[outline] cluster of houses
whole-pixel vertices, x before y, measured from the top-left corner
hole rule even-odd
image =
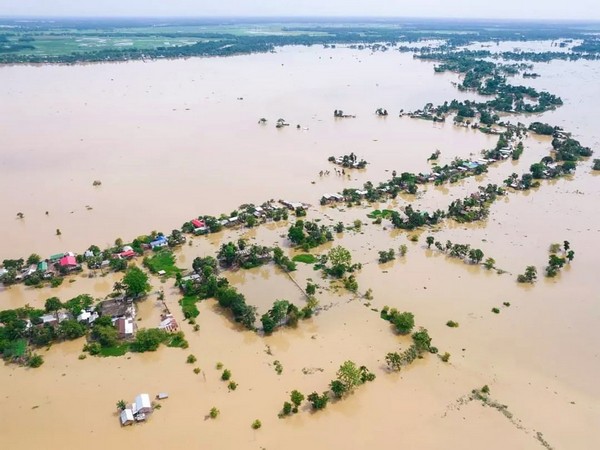
[[[359,159],[354,153],[350,153],[349,155],[345,155],[336,157],[332,156],[328,158],[328,161],[340,166],[347,168],[362,169],[366,167],[367,161],[363,159]]]
[[[285,200],[280,200],[279,202],[287,208],[294,211],[300,209],[306,209],[309,205],[305,204],[301,202]]]
[[[486,169],[481,169],[495,162],[495,159],[482,159],[474,161],[470,160],[462,160],[454,161],[448,165],[441,167],[437,165],[437,170],[430,173],[421,173],[412,176],[415,183],[422,184],[434,182],[442,182],[453,177],[464,177]],[[343,194],[337,193],[327,193],[322,196],[320,201],[321,205],[333,204],[335,203],[353,201],[366,197],[374,192],[379,196],[388,194],[392,192],[392,187],[397,186],[394,180],[391,180],[386,183],[382,183],[379,187],[371,189],[346,189]]]
[[[77,261],[76,255],[70,251],[66,253],[61,253],[50,256],[48,259],[43,260],[36,264],[32,264],[22,268],[16,275],[16,281],[22,281],[34,275],[38,275],[43,279],[50,279],[58,275],[63,275],[73,271],[80,270],[81,266]],[[4,268],[0,268],[0,278],[6,274],[8,270]]]
[[[149,394],[145,393],[137,395],[133,402],[129,404],[121,411],[120,418],[121,425],[124,426],[131,425],[136,422],[142,422],[146,420],[153,410],[152,402],[151,402]]]

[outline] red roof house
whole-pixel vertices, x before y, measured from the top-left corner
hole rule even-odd
[[[131,250],[127,250],[120,253],[119,256],[122,258],[130,258],[136,256],[136,255],[135,251]]]
[[[195,228],[201,228],[205,226],[205,222],[197,219],[193,219],[192,221],[191,219],[191,223],[194,227]]]
[[[75,257],[68,255],[70,256],[65,256],[61,258],[59,263],[61,267],[73,267],[77,266],[77,262]]]

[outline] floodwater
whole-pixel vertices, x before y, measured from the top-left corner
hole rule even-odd
[[[167,304],[181,324],[191,345],[187,350],[162,348],[151,354],[78,360],[83,340],[41,349],[46,363],[37,370],[0,366],[0,442],[8,448],[100,448],[139,445],[149,448],[315,448],[319,449],[399,446],[410,448],[542,448],[537,432],[554,448],[584,449],[600,447],[596,426],[600,419],[599,358],[594,344],[600,339],[596,255],[600,242],[600,189],[590,161],[580,164],[575,175],[524,193],[513,193],[493,204],[487,222],[473,225],[445,224],[433,231],[437,240],[467,243],[480,248],[508,273],[499,275],[427,249],[424,241],[429,232],[409,233],[392,230],[390,224],[373,225],[365,215],[375,207],[401,207],[409,202],[428,209],[446,206],[452,199],[465,197],[481,183],[500,183],[510,172],[520,173],[549,152],[549,139],[528,138],[521,161],[496,163],[486,175],[366,208],[322,207],[317,204],[321,194],[388,178],[392,170],[426,171],[428,154],[440,148],[442,163],[495,145],[495,138],[464,128],[397,117],[397,111],[468,96],[454,89],[455,74],[434,74],[432,65],[395,52],[372,54],[346,49],[286,48],[274,54],[222,58],[63,67],[0,67],[0,171],[0,227],[8,237],[0,250],[0,258],[73,249],[130,238],[154,229],[168,231],[197,214],[228,212],[240,203],[286,198],[312,203],[308,218],[320,218],[324,224],[363,220],[362,229],[337,235],[335,243],[351,249],[354,261],[364,264],[357,276],[361,294],[371,287],[374,298],[370,302],[335,289],[310,266],[301,264],[292,275],[299,287],[311,280],[319,285],[317,297],[324,308],[317,316],[267,338],[237,328],[211,300],[200,303],[199,331],[184,323],[172,281],[154,280],[154,288],[164,287]],[[562,125],[586,145],[599,148],[600,137],[593,117],[600,73],[599,62],[535,64],[541,79],[521,81],[563,96],[566,105],[556,111],[522,121],[539,120]],[[348,358],[371,369],[378,378],[318,414],[305,409],[291,418],[276,417],[292,390],[324,392],[340,364]],[[431,354],[396,375],[385,371],[385,353],[409,346],[409,338],[396,335],[377,311],[386,305],[414,313],[417,325],[426,327],[440,351],[452,354],[448,364]],[[276,299],[285,298],[299,305],[304,301],[297,285],[272,266],[226,275],[262,313]],[[56,289],[16,286],[0,291],[0,309],[41,304],[53,294],[65,300],[85,291],[98,298],[109,292],[119,275],[81,277]],[[178,252],[178,265],[189,268],[194,257],[215,253],[222,242],[243,237],[260,244],[286,246],[286,224],[273,224],[253,230],[236,230],[195,239]],[[140,392],[164,392],[171,395],[145,424],[120,429],[114,404],[121,398],[129,401]],[[326,157],[353,151],[372,164],[348,178],[318,176],[319,170],[330,168]],[[542,277],[550,243],[569,240],[576,254],[574,262],[552,281]],[[494,408],[457,401],[487,383],[493,399],[506,406],[512,420]],[[160,310],[153,294],[140,307],[141,326],[156,326]],[[378,250],[408,245],[407,256],[381,266],[377,262]],[[541,279],[533,286],[518,285],[514,279],[529,264],[537,265]],[[230,393],[215,367],[218,361],[231,370],[238,389]],[[355,119],[334,120],[334,108],[358,115]],[[377,107],[386,107],[391,115],[382,119],[372,114]],[[290,128],[276,129],[273,124],[281,116],[290,122]],[[205,418],[213,405],[222,411],[216,421]],[[198,356],[196,365],[185,364],[188,353]],[[258,418],[263,427],[255,432],[249,425]],[[273,365],[276,359],[284,366],[279,376]],[[459,328],[446,327],[447,320],[459,321]],[[270,120],[266,126],[256,124],[261,116]],[[411,234],[421,235],[418,243],[408,241]],[[316,255],[327,251],[330,245],[313,250]]]

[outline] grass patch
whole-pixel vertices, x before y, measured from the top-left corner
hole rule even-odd
[[[102,347],[99,351],[98,355],[105,357],[118,357],[124,355],[130,351],[130,346],[128,342],[123,344],[111,347]]]
[[[144,258],[143,264],[154,274],[156,274],[161,271],[164,271],[167,277],[174,277],[178,273],[179,273],[183,270],[175,266],[175,257],[173,253],[169,250],[161,250],[152,256]]]
[[[194,319],[199,315],[199,311],[196,305],[198,298],[197,296],[186,296],[179,300],[179,304],[181,305],[182,311],[186,319]]]
[[[307,264],[313,264],[318,261],[317,257],[311,254],[298,254],[300,255],[295,255],[292,259],[292,261],[297,262],[299,262]]]
[[[372,219],[376,219],[380,218],[385,219],[391,216],[392,212],[393,211],[385,209],[383,210],[375,210],[368,214],[367,215],[368,218]]]

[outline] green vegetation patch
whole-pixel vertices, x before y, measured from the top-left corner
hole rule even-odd
[[[27,348],[27,341],[23,339],[19,339],[9,343],[7,347],[4,351],[5,356],[19,358],[25,355]]]
[[[198,302],[198,297],[194,295],[186,296],[179,300],[179,304],[181,305],[182,311],[186,319],[191,319],[195,318],[199,315],[199,311],[196,305],[197,300]]]
[[[118,357],[124,355],[130,351],[130,346],[128,342],[123,344],[109,347],[101,347],[99,351],[98,355],[105,357]]]
[[[385,219],[391,216],[392,212],[393,211],[385,209],[383,210],[375,210],[368,214],[367,215],[368,218],[372,219],[376,219],[380,218]]]
[[[164,271],[167,277],[172,277],[181,272],[181,269],[175,266],[175,256],[171,251],[167,250],[162,250],[152,256],[144,258],[144,264],[152,273],[156,274],[161,271]]]
[[[307,264],[313,264],[317,262],[317,257],[311,254],[298,254],[300,255],[295,255],[292,259],[292,261],[297,262],[299,262]]]

